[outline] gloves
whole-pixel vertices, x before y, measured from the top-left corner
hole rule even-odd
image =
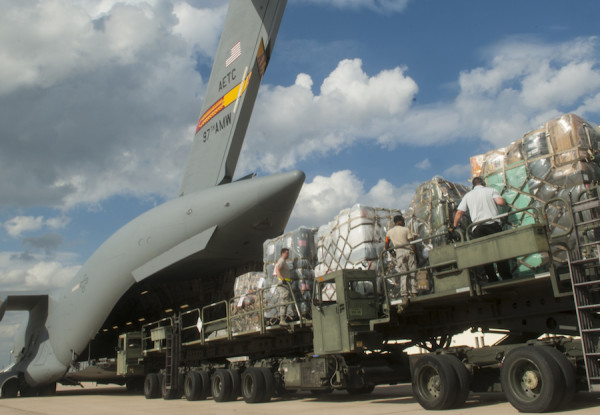
[[[456,229],[457,228],[453,226],[449,226],[448,231],[449,233],[450,231],[450,233],[455,231]]]

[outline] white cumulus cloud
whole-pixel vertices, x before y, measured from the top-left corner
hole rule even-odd
[[[4,228],[9,235],[15,238],[26,232],[36,231],[41,229],[43,225],[43,216],[32,217],[34,216],[17,216],[9,220],[4,223]]]
[[[419,88],[401,66],[371,75],[364,72],[361,59],[342,60],[316,89],[309,74],[300,74],[292,86],[263,85],[242,154],[239,168],[242,172],[257,171],[270,172],[293,168],[300,160],[320,159],[362,142],[393,148],[403,145],[427,146],[465,139],[479,139],[498,148],[518,139],[526,132],[564,112],[574,112],[595,122],[600,116],[600,58],[598,37],[586,37],[553,44],[545,44],[529,39],[511,38],[490,47],[483,65],[457,74],[457,95],[450,101],[416,106],[412,104]],[[424,159],[415,167],[428,168]]]
[[[25,233],[38,231],[46,227],[53,230],[57,230],[65,228],[70,221],[70,218],[65,216],[55,217],[46,219],[42,216],[16,216],[9,220],[8,220],[2,225],[7,233],[14,238],[19,238]]]
[[[55,259],[51,260],[47,260],[43,255],[34,255],[28,254],[24,257],[21,253],[13,252],[0,252],[0,286],[3,291],[39,290],[56,288],[64,286],[76,273],[80,269],[80,265],[73,263],[78,259],[75,254],[63,252],[57,255]]]
[[[411,0],[295,0],[299,2],[306,2],[325,5],[332,6],[342,9],[348,8],[349,9],[362,9],[364,8],[374,10],[380,12],[399,12],[404,10]]]
[[[429,158],[425,158],[425,159],[415,164],[415,167],[419,169],[425,170],[430,168],[432,164]]]
[[[0,79],[0,134],[3,138],[0,162],[2,206],[50,205],[64,209],[82,203],[94,204],[116,194],[172,196],[176,194],[193,134],[193,125],[198,115],[204,84],[196,68],[198,59],[211,60],[205,53],[214,53],[217,35],[193,38],[204,35],[198,27],[218,33],[223,21],[225,4],[209,2],[208,9],[192,2],[138,1],[90,1],[38,0],[23,2],[0,0]],[[195,18],[207,19],[201,25]]]
[[[361,138],[378,139],[386,136],[396,123],[395,119],[407,112],[418,89],[414,80],[404,74],[404,68],[399,67],[382,71],[372,76],[364,72],[361,59],[342,60],[321,85],[318,94],[313,93],[311,76],[301,73],[292,86],[279,86],[264,85],[258,100],[241,157],[240,170],[245,171],[259,170],[269,172],[288,169],[309,156],[330,154],[350,146]]]
[[[332,220],[340,211],[357,203],[375,207],[406,209],[413,197],[418,183],[412,183],[397,187],[384,179],[380,179],[377,184],[366,190],[364,184],[351,170],[341,170],[333,173],[329,176],[316,176],[310,183],[306,183],[300,193],[287,229],[292,229],[302,225],[309,226],[320,226]]]

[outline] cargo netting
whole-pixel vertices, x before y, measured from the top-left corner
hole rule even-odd
[[[419,238],[426,240],[426,246],[439,246],[447,243],[448,226],[452,223],[457,207],[463,197],[469,190],[466,186],[448,181],[438,176],[424,183],[417,188],[413,199],[404,215],[407,227]]]
[[[598,155],[600,151],[600,135],[596,126],[573,114],[566,114],[548,122],[541,127],[525,134],[523,138],[505,147],[471,158],[472,177],[480,176],[485,179],[487,186],[497,189],[505,199],[512,210],[532,208],[542,209],[545,203],[557,197],[568,201],[570,196],[575,202],[585,195],[585,190],[600,181],[600,168],[598,164]],[[547,207],[547,218],[552,234],[562,234],[569,229],[571,222],[570,215],[563,205],[558,204]],[[513,268],[513,273],[526,274],[534,272],[548,264],[548,257],[541,254],[535,254],[524,258],[519,258]],[[535,219],[530,211],[510,215],[504,227],[515,227],[533,223]],[[566,250],[572,248],[574,241],[574,234],[566,239],[566,245],[555,244],[553,248],[553,255],[559,265],[566,262]],[[593,239],[596,235],[585,235]]]
[[[346,269],[378,270],[379,257],[384,248],[385,238],[387,231],[393,224],[393,217],[401,214],[401,210],[372,207],[357,204],[350,208],[342,210],[331,222],[319,228],[317,235],[317,251],[318,263],[315,269],[315,275],[318,277],[338,270]],[[329,301],[335,301],[335,290],[324,290],[332,296]]]

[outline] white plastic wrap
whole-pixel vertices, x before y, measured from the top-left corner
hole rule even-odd
[[[319,276],[342,269],[377,269],[379,255],[383,250],[387,231],[393,224],[393,217],[401,214],[401,210],[370,207],[357,204],[351,208],[342,210],[333,221],[319,228],[317,235],[317,248],[318,264],[315,272]]]

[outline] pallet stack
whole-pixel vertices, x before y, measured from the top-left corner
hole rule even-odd
[[[505,199],[512,210],[527,208],[541,209],[547,201],[559,197],[568,200],[570,194],[575,201],[583,196],[585,189],[600,182],[600,168],[598,163],[600,152],[600,135],[596,126],[573,114],[566,114],[548,122],[541,127],[525,134],[520,140],[513,142],[509,146],[480,155],[471,158],[472,176],[482,176],[488,186],[496,188]],[[563,233],[570,227],[571,219],[567,211],[557,204],[548,208],[548,220],[553,234]],[[530,273],[547,264],[548,258],[538,254],[525,258],[519,259],[515,271],[522,273]],[[533,215],[526,212],[509,216],[509,226],[521,226],[535,222]],[[566,248],[572,248],[574,235],[567,239],[567,247],[556,246],[555,257],[560,262],[566,261]]]

